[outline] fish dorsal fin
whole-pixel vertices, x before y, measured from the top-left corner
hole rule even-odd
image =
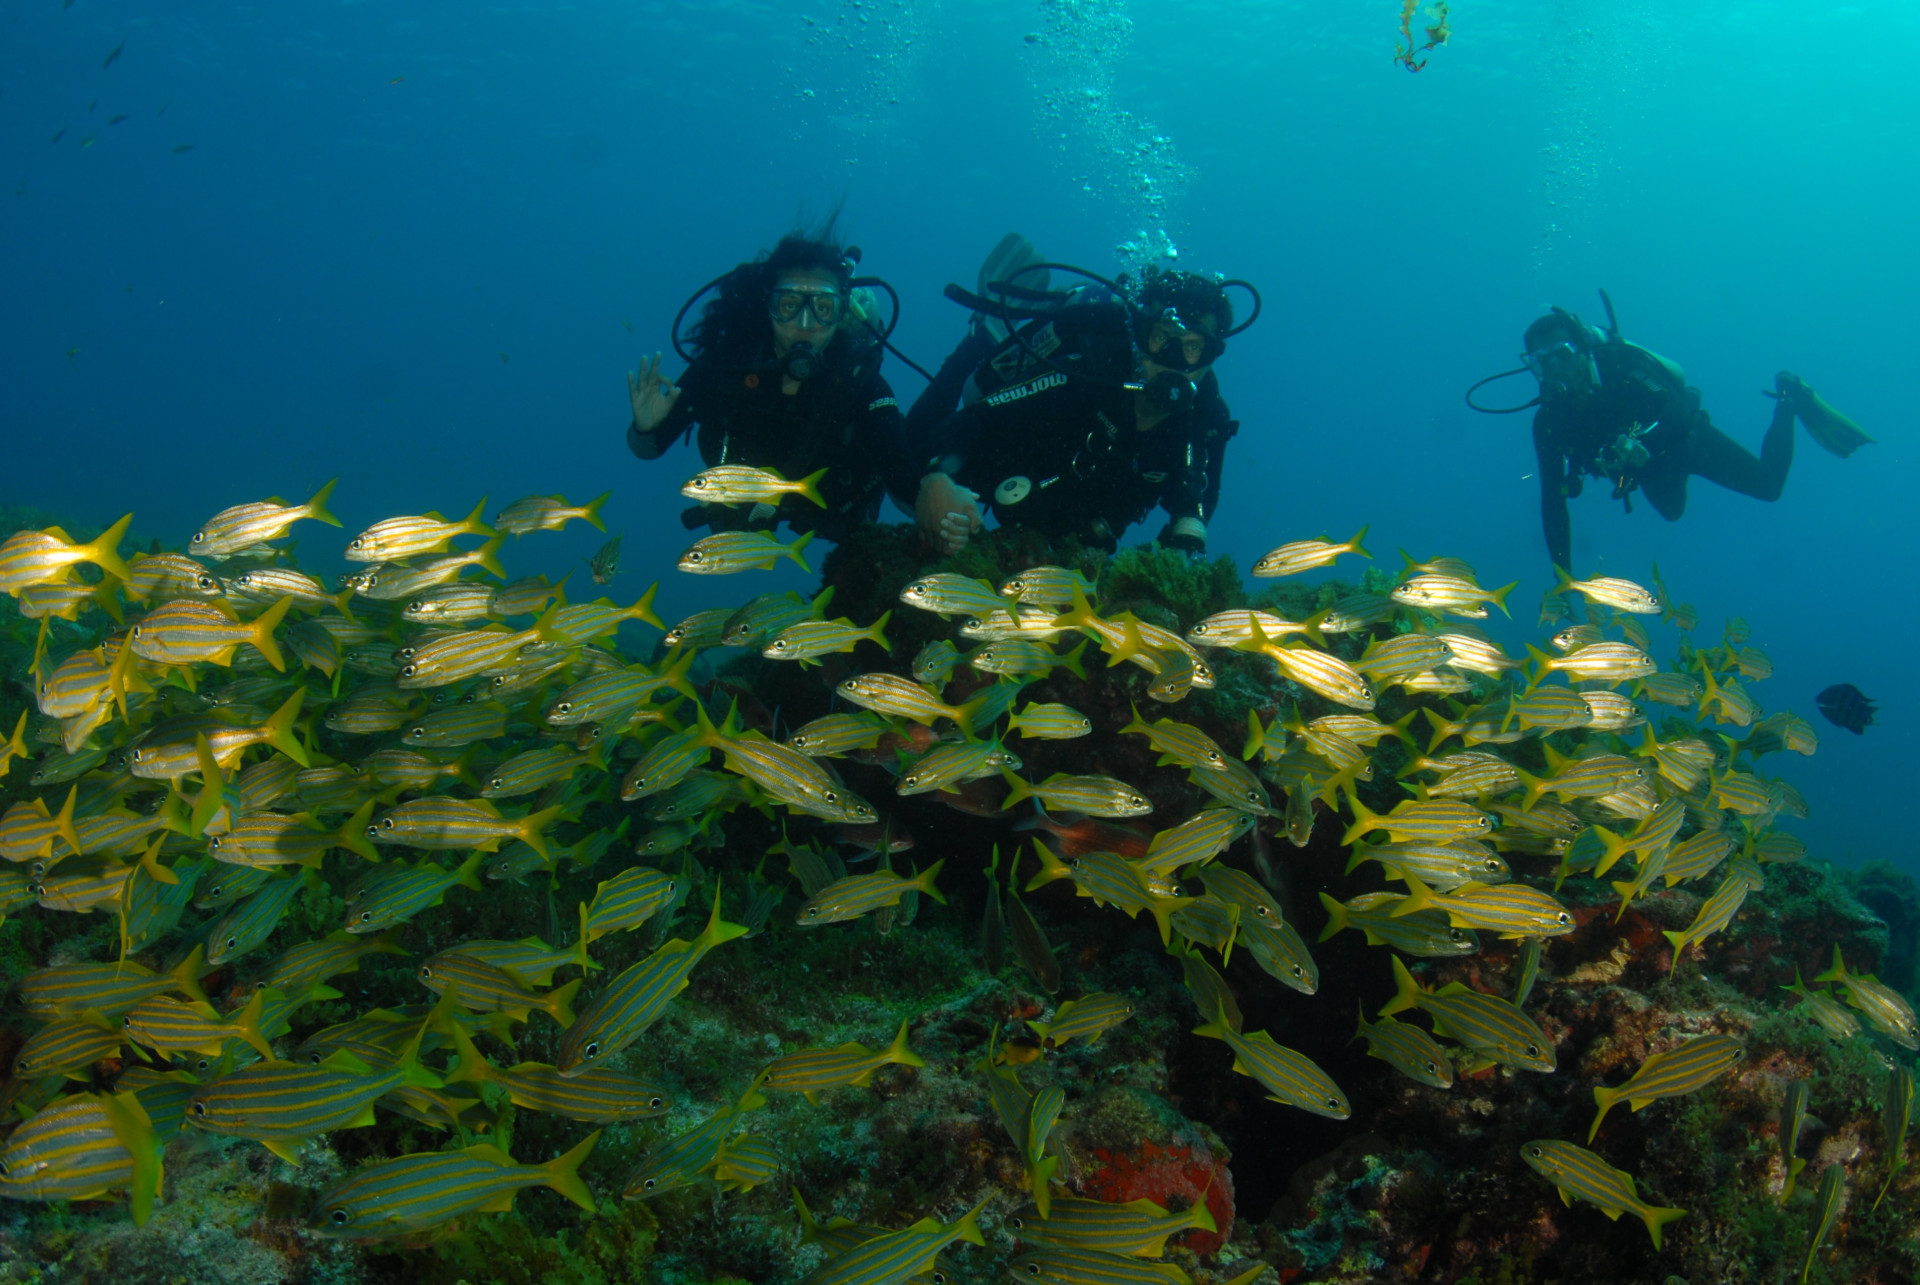
[[[515,1167],[518,1162],[492,1144],[482,1143],[465,1149],[462,1154],[475,1159],[505,1167]]]

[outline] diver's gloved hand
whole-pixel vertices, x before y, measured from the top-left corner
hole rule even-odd
[[[683,390],[660,373],[661,355],[656,352],[649,361],[643,363],[639,375],[629,372],[627,379],[629,385],[634,427],[643,432],[651,432],[662,424]]]
[[[1191,557],[1200,557],[1205,555],[1207,530],[1204,522],[1194,517],[1182,517],[1175,520],[1162,530],[1156,539],[1159,544],[1186,553]]]
[[[945,556],[957,555],[983,526],[976,493],[959,485],[942,471],[924,475],[921,481],[915,507],[916,522],[927,546]]]

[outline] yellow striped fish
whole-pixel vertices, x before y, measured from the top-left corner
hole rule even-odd
[[[1916,1025],[1914,1011],[1904,997],[1872,976],[1849,973],[1845,965],[1839,947],[1835,944],[1833,967],[1815,978],[1814,982],[1835,982],[1841,987],[1849,1004],[1866,1015],[1875,1027],[1909,1050],[1920,1048],[1920,1025]]]
[[[1332,564],[1341,554],[1351,554],[1369,559],[1373,556],[1363,548],[1362,542],[1369,528],[1365,525],[1349,540],[1339,545],[1320,539],[1290,542],[1265,554],[1254,563],[1250,573],[1258,579],[1291,575]]]
[[[516,1022],[527,1022],[534,1008],[548,1013],[563,1030],[575,1022],[570,1002],[583,983],[580,978],[540,995],[530,991],[519,976],[486,960],[462,953],[457,948],[439,953],[422,964],[416,972],[417,979],[430,990],[447,997],[464,1009],[476,1012],[501,1012]]]
[[[1602,1121],[1615,1103],[1626,1099],[1635,1113],[1657,1100],[1693,1093],[1726,1073],[1745,1056],[1745,1046],[1730,1036],[1716,1033],[1700,1036],[1675,1048],[1648,1057],[1629,1080],[1617,1089],[1597,1085],[1593,1093],[1598,1109],[1589,1133],[1589,1143],[1593,1142]]]
[[[473,849],[480,852],[494,852],[507,839],[519,839],[544,856],[548,855],[542,832],[554,821],[565,815],[566,809],[559,805],[515,819],[505,818],[491,802],[436,796],[404,802],[381,817],[369,830],[376,843],[401,844],[431,850]]]
[[[1728,876],[1702,905],[1688,928],[1678,932],[1663,929],[1663,935],[1671,942],[1670,976],[1677,967],[1677,962],[1688,946],[1697,943],[1727,927],[1743,905],[1752,888],[1750,882],[1736,876]],[[1913,1041],[1908,1047],[1920,1048],[1920,1034],[1909,1034]]]
[[[214,515],[190,538],[190,550],[196,556],[223,560],[244,548],[280,538],[297,520],[310,519],[338,527],[341,523],[325,506],[337,482],[336,477],[325,484],[302,505],[288,506],[276,499],[232,506]]]
[[[982,1246],[985,1242],[976,1222],[984,1201],[952,1224],[943,1225],[927,1217],[904,1229],[873,1238],[854,1247],[823,1265],[807,1278],[810,1285],[892,1285],[929,1267],[940,1252],[959,1240]]]
[[[416,1063],[418,1032],[394,1067],[378,1071],[343,1049],[318,1062],[265,1060],[222,1076],[196,1091],[188,1101],[186,1121],[205,1132],[256,1141],[288,1164],[297,1164],[300,1144],[326,1132],[375,1125],[374,1103],[406,1082],[437,1090],[442,1081]]]
[[[96,1199],[116,1192],[127,1191],[136,1227],[146,1223],[162,1182],[161,1150],[146,1112],[133,1092],[104,1095],[83,1093],[55,1100],[14,1129],[0,1148],[0,1196],[35,1201]]]
[[[127,514],[93,541],[77,544],[58,526],[39,531],[19,531],[0,544],[0,592],[18,597],[21,590],[34,585],[64,582],[69,578],[71,568],[82,562],[91,563],[123,583],[132,579],[128,569],[117,553],[117,547],[131,521],[132,514]]]
[[[716,888],[710,919],[701,933],[691,942],[675,938],[613,979],[583,1010],[560,1044],[555,1065],[562,1076],[574,1076],[627,1046],[663,1015],[669,1002],[686,988],[691,971],[710,950],[749,931],[746,927],[725,921],[721,915],[720,890]]]
[[[1369,1024],[1361,1010],[1354,1038],[1367,1040],[1369,1056],[1379,1058],[1416,1082],[1442,1089],[1450,1089],[1454,1079],[1453,1067],[1445,1052],[1420,1028],[1385,1017],[1374,1023]]]
[[[1632,1213],[1644,1222],[1656,1250],[1662,1248],[1662,1226],[1686,1215],[1686,1209],[1654,1206],[1641,1199],[1631,1175],[1609,1166],[1594,1153],[1571,1143],[1555,1140],[1536,1140],[1521,1147],[1522,1160],[1559,1190],[1564,1203],[1570,1206],[1576,1197],[1594,1204],[1611,1219],[1617,1221],[1622,1213]]]
[[[815,534],[810,530],[791,543],[784,543],[765,533],[753,531],[730,531],[708,536],[689,547],[678,559],[678,569],[685,573],[713,575],[731,574],[751,569],[771,570],[782,557],[790,559],[805,573],[811,571],[802,555]]]
[[[1341,844],[1350,845],[1373,830],[1383,830],[1393,841],[1445,843],[1460,838],[1478,838],[1491,832],[1493,822],[1487,814],[1459,800],[1401,801],[1388,815],[1375,814],[1350,790],[1347,799],[1356,819],[1342,836]]]
[[[1800,1279],[1800,1285],[1805,1285],[1813,1262],[1837,1220],[1841,1209],[1845,1186],[1845,1170],[1842,1164],[1834,1161],[1825,1168],[1815,1200],[1819,1215]]]
[[[657,1117],[671,1111],[673,1103],[663,1089],[604,1068],[583,1071],[571,1077],[562,1076],[553,1066],[526,1061],[507,1068],[496,1067],[480,1054],[465,1031],[456,1027],[452,1033],[459,1060],[446,1077],[447,1084],[466,1082],[500,1085],[515,1106],[585,1123],[602,1124]]]
[[[1292,1106],[1329,1118],[1343,1120],[1350,1117],[1351,1109],[1346,1096],[1318,1065],[1294,1050],[1279,1045],[1263,1030],[1244,1035],[1227,1024],[1222,1017],[1195,1029],[1194,1034],[1224,1041],[1234,1053],[1233,1071],[1253,1077],[1268,1093],[1271,1100]]]
[[[1131,1017],[1135,1006],[1122,996],[1102,992],[1083,996],[1060,1005],[1051,1022],[1045,1023],[1030,1019],[1027,1024],[1047,1049],[1057,1050],[1078,1038],[1091,1045],[1104,1033]]]
[[[292,598],[282,598],[251,622],[242,622],[220,605],[188,599],[175,600],[154,609],[131,628],[128,645],[135,656],[153,663],[180,666],[207,662],[230,667],[241,644],[252,645],[275,670],[285,670],[285,661],[273,634],[292,605]]]
[[[1187,1210],[1176,1214],[1146,1198],[1124,1203],[1111,1203],[1055,1194],[1044,1218],[1033,1204],[1021,1207],[1008,1220],[1008,1226],[1021,1237],[1057,1246],[1100,1250],[1107,1253],[1152,1258],[1164,1257],[1168,1238],[1192,1230],[1217,1233],[1217,1225],[1204,1199],[1195,1201]]]
[[[795,922],[804,927],[850,920],[898,903],[909,892],[924,893],[945,905],[945,898],[934,886],[934,880],[945,862],[942,858],[909,879],[885,870],[843,878],[831,884],[805,903],[796,914]]]
[[[895,1038],[886,1048],[874,1051],[854,1041],[831,1049],[806,1050],[781,1057],[762,1071],[756,1082],[759,1087],[770,1090],[802,1093],[812,1102],[818,1102],[820,1093],[829,1088],[843,1086],[865,1087],[880,1067],[891,1064],[923,1068],[927,1064],[908,1047],[908,1022],[904,1019]]]
[[[1494,1062],[1520,1069],[1551,1073],[1556,1067],[1555,1045],[1535,1023],[1510,1002],[1468,988],[1457,981],[1435,991],[1421,987],[1396,955],[1392,961],[1397,995],[1379,1010],[1382,1017],[1417,1007],[1433,1020],[1435,1034],[1453,1039]]]
[[[121,1029],[95,1009],[73,1016],[57,1017],[26,1040],[15,1055],[12,1074],[22,1078],[39,1078],[59,1075],[72,1079],[86,1079],[85,1070],[98,1061],[115,1053],[122,1041]]]
[[[1576,926],[1572,915],[1563,904],[1523,883],[1491,884],[1468,882],[1448,893],[1436,893],[1409,870],[1401,870],[1400,878],[1413,890],[1391,912],[1396,918],[1426,910],[1443,912],[1454,927],[1497,932],[1506,939],[1570,934]]]
[[[364,1239],[403,1235],[436,1227],[454,1218],[485,1209],[510,1209],[517,1191],[540,1184],[551,1188],[591,1213],[596,1207],[577,1170],[601,1135],[596,1131],[567,1153],[542,1165],[521,1165],[493,1145],[483,1144],[454,1152],[417,1153],[359,1168],[321,1196],[312,1227],[328,1234]]]

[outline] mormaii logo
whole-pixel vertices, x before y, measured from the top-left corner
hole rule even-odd
[[[1055,372],[1040,377],[1026,383],[1002,390],[983,399],[986,405],[998,406],[1010,403],[1040,392],[1063,385],[1067,382],[1067,375]]]

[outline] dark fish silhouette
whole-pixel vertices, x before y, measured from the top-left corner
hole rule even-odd
[[[110,67],[121,55],[126,43],[124,38],[105,58],[102,63],[103,69]]]
[[[1815,699],[1824,716],[1835,725],[1860,735],[1866,726],[1873,724],[1876,707],[1874,701],[1866,696],[1856,687],[1850,684],[1838,684],[1821,691]]]

